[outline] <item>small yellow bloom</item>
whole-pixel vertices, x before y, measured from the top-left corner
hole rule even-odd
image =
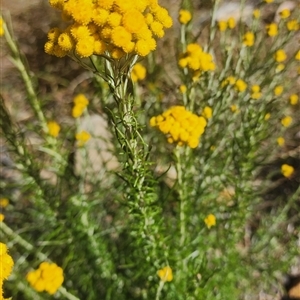
[[[263,0],[267,3],[271,3],[275,0]]]
[[[4,30],[3,25],[4,22],[2,17],[0,17],[0,36],[1,38],[4,34]]]
[[[62,284],[64,280],[63,272],[62,268],[61,268],[54,263],[42,262],[37,270],[30,271],[26,276],[26,278],[29,283],[36,291],[41,292],[45,291],[51,295],[55,294],[56,292]]]
[[[283,86],[279,85],[280,86],[276,86],[274,89],[274,95],[276,96],[280,96],[283,92]]]
[[[260,98],[261,98],[262,94],[260,91],[260,86],[258,85],[254,85],[251,87],[252,95],[251,93],[251,98],[256,100]]]
[[[179,89],[182,94],[185,94],[187,90],[187,89],[186,85],[181,85],[180,84]]]
[[[243,37],[243,44],[248,47],[249,47],[253,46],[255,39],[254,33],[252,32],[246,32]]]
[[[135,64],[133,68],[131,73],[131,77],[133,82],[137,82],[137,81],[145,79],[146,75],[146,69],[142,64],[138,63],[136,64]]]
[[[289,21],[288,21],[286,25],[288,30],[291,31],[295,31],[299,30],[299,26],[300,28],[298,21],[294,19],[293,19]]]
[[[276,23],[273,23],[266,25],[267,34],[272,37],[276,36],[278,33],[278,27]]]
[[[275,70],[276,72],[277,73],[278,73],[284,70],[285,69],[285,65],[282,63],[281,63],[277,65]]]
[[[4,208],[8,206],[9,202],[10,201],[6,198],[1,198],[0,201],[0,207]]]
[[[75,96],[73,100],[74,104],[74,106],[72,110],[72,115],[75,119],[76,118],[80,117],[85,109],[89,103],[89,101],[84,94],[79,94]]]
[[[239,111],[237,105],[231,105],[230,108],[233,113],[238,112]]]
[[[264,118],[265,121],[266,119],[266,121],[270,119],[271,115],[270,113],[267,113]]]
[[[158,275],[161,281],[165,282],[169,282],[173,280],[173,276],[172,269],[168,266],[165,267],[157,271],[157,275]]]
[[[280,49],[276,51],[274,55],[274,59],[278,62],[282,62],[286,60],[287,58],[287,56],[284,50],[282,49]]]
[[[232,29],[235,28],[236,24],[236,22],[234,18],[232,17],[231,17],[227,20],[228,28]]]
[[[238,79],[235,83],[235,87],[237,91],[242,92],[244,92],[246,90],[247,86],[246,82],[241,79]]]
[[[288,178],[289,177],[294,173],[294,168],[291,166],[287,164],[283,164],[281,167],[281,172],[283,175],[283,176]]]
[[[214,227],[216,224],[216,219],[215,215],[211,214],[209,214],[204,220],[205,223],[209,230],[213,225]]]
[[[288,18],[289,17],[291,13],[289,9],[283,9],[279,14],[282,19]]]
[[[293,120],[292,117],[288,116],[287,116],[282,119],[281,120],[281,124],[285,127],[291,126],[289,125],[291,124]]]
[[[291,105],[296,105],[297,104],[299,99],[298,95],[294,94],[292,94],[291,96],[290,94],[289,100]]]
[[[1,212],[0,214],[0,222],[3,222],[5,218],[5,217]]]
[[[91,136],[88,132],[84,131],[80,131],[82,132],[77,133],[75,137],[78,142],[78,146],[83,146],[91,137]]]
[[[0,283],[1,283],[9,277],[12,271],[14,264],[12,257],[8,254],[8,249],[6,245],[6,244],[0,242]],[[1,294],[0,296],[2,296]]]
[[[191,20],[192,16],[190,12],[190,11],[182,9],[179,12],[179,22],[182,24],[186,24]]]
[[[278,137],[277,140],[277,142],[279,146],[283,146],[285,143],[285,139],[282,137]]]
[[[202,117],[203,115],[206,119],[210,119],[212,116],[213,111],[211,107],[207,106],[205,106],[202,112]]]
[[[261,13],[259,9],[255,9],[253,12],[253,14],[254,18],[258,19],[260,17]]]
[[[53,121],[49,121],[47,124],[49,136],[50,135],[54,137],[57,137],[59,133],[61,128],[60,129],[60,125],[57,122]]]
[[[300,51],[299,49],[295,55],[295,59],[297,60],[300,60]]]
[[[225,31],[227,28],[227,24],[228,26],[227,21],[222,20],[221,19],[218,23],[219,30],[221,31]]]

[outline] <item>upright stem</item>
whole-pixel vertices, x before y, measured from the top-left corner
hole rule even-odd
[[[177,177],[178,189],[180,204],[179,214],[180,222],[180,247],[181,247],[185,244],[186,236],[186,194],[183,177],[182,160],[181,162],[182,156],[181,149],[178,145],[176,149],[175,148],[176,163]]]

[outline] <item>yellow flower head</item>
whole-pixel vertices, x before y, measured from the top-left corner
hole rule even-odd
[[[295,31],[299,30],[299,26],[300,28],[298,21],[294,19],[293,19],[289,21],[288,21],[286,25],[288,30],[291,31]]]
[[[73,100],[74,104],[72,111],[72,115],[75,119],[76,118],[80,117],[85,109],[89,103],[89,101],[84,94],[79,94],[75,96]]]
[[[235,113],[239,111],[238,106],[233,104],[233,105],[230,106],[231,111],[234,113]]]
[[[3,26],[4,22],[2,17],[0,17],[0,37],[4,35],[4,30]]]
[[[272,23],[267,25],[266,24],[267,34],[272,37],[273,37],[277,35],[278,33],[278,27],[276,23]]]
[[[50,5],[62,11],[62,15],[68,19],[71,24],[65,30],[51,29],[48,35],[48,41],[45,46],[46,53],[62,57],[64,55],[71,53],[75,50],[75,54],[82,58],[89,57],[93,55],[100,55],[107,51],[106,54],[115,59],[119,59],[127,53],[135,54],[144,56],[155,49],[156,45],[155,37],[160,38],[164,36],[165,29],[171,27],[173,22],[166,9],[162,8],[157,1],[143,0],[138,1],[126,0],[105,0],[101,1],[91,0],[72,0],[68,1],[56,0],[50,0]]]
[[[289,100],[291,105],[297,105],[299,99],[298,95],[294,94],[292,94],[291,96],[290,94]]]
[[[57,122],[53,121],[49,121],[47,124],[49,136],[50,135],[54,137],[57,137],[59,133],[61,128],[60,129],[60,125]]]
[[[212,116],[213,111],[211,107],[207,106],[205,106],[202,112],[202,117],[203,115],[206,119],[210,119]]]
[[[181,85],[180,84],[179,89],[182,94],[185,94],[187,91],[187,86],[185,85]]]
[[[3,208],[7,207],[9,203],[9,200],[6,198],[1,198],[0,201],[0,207]]]
[[[283,92],[283,86],[279,85],[280,86],[276,86],[274,89],[274,95],[276,96],[280,96]]]
[[[246,81],[245,83],[242,79],[238,79],[235,83],[235,89],[240,92],[244,92],[246,90],[247,86]]]
[[[253,16],[256,20],[257,19],[260,17],[261,13],[259,9],[255,9],[253,12]]]
[[[291,116],[287,116],[282,119],[281,120],[281,124],[285,127],[291,126],[289,125],[291,124],[293,120]]]
[[[285,9],[281,10],[279,14],[282,19],[288,18],[289,17],[291,13],[289,9]]]
[[[282,62],[286,60],[287,58],[287,56],[284,50],[282,49],[280,49],[276,51],[274,55],[274,59],[278,62]]]
[[[299,49],[295,55],[295,59],[299,61],[300,61],[300,51]]]
[[[251,87],[252,95],[251,93],[251,98],[256,100],[261,98],[262,94],[260,91],[260,86],[258,85],[254,85]]]
[[[271,115],[270,113],[266,113],[265,118],[264,116],[264,120],[266,120],[266,121],[270,119]]]
[[[285,69],[285,65],[283,63],[279,63],[276,67],[275,71],[277,72],[275,73],[278,73],[284,70]]]
[[[182,9],[179,12],[179,22],[182,24],[186,24],[191,20],[192,16],[190,12],[190,11]]]
[[[62,268],[61,268],[54,263],[42,262],[37,270],[34,270],[27,273],[26,278],[29,283],[36,291],[41,292],[45,291],[51,295],[55,294],[56,292],[62,284],[64,280],[63,272]]]
[[[136,64],[135,64],[133,68],[131,73],[131,77],[133,82],[138,82],[136,81],[141,80],[145,79],[146,75],[146,69],[142,64],[138,63]]]
[[[0,282],[3,282],[3,280],[7,280],[10,275],[12,271],[14,264],[12,257],[8,254],[8,250],[7,246],[4,243],[0,243]],[[0,296],[2,296],[1,294]]]
[[[211,214],[209,214],[204,220],[205,223],[209,230],[213,225],[214,227],[216,224],[216,219],[215,215]]]
[[[267,3],[271,3],[275,1],[274,0],[263,0]]]
[[[194,72],[201,71],[199,72],[213,71],[215,68],[215,64],[214,64],[212,55],[208,53],[204,52],[201,46],[195,43],[192,43],[187,45],[186,52],[182,53],[178,63],[180,67],[184,68],[186,67],[190,69],[190,70]]]
[[[248,47],[249,47],[253,46],[255,39],[254,33],[252,32],[246,32],[243,37],[243,44]]]
[[[288,178],[289,177],[294,173],[294,168],[291,166],[287,164],[283,164],[281,167],[281,172],[283,175],[283,176]]]
[[[75,137],[78,142],[78,146],[80,147],[84,145],[91,137],[91,136],[88,132],[84,131],[80,131],[82,132],[78,132]]]
[[[161,281],[165,282],[169,282],[173,280],[173,276],[172,269],[168,266],[165,267],[157,271],[157,275],[158,275]]]
[[[221,31],[225,31],[226,30],[228,25],[227,22],[228,21],[220,20],[218,23],[219,30]]]
[[[0,214],[0,222],[3,222],[5,218],[5,217],[1,212]],[[1,292],[0,294],[1,296]]]
[[[204,133],[207,122],[205,118],[201,116],[200,117],[196,115],[191,112],[186,110],[184,106],[173,106],[162,114],[157,116],[150,119],[150,126],[158,128],[162,133],[166,135],[169,143],[175,143],[178,145],[186,145],[191,148],[195,148],[198,146],[200,137]]]
[[[228,28],[232,29],[235,28],[236,24],[236,22],[235,18],[231,17],[227,20],[227,22]]]
[[[277,140],[278,145],[282,147],[285,143],[285,139],[282,137],[278,137]]]

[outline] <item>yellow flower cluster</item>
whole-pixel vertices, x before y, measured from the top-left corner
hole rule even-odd
[[[157,275],[158,275],[161,281],[165,282],[169,282],[173,280],[173,276],[172,269],[168,266],[165,267],[157,271]]]
[[[258,85],[254,85],[251,87],[252,95],[251,93],[251,98],[256,100],[261,98],[262,94],[260,88],[260,86]]]
[[[246,32],[243,37],[243,44],[248,47],[254,46],[253,45],[255,41],[255,38],[254,33],[249,31],[250,32]]]
[[[26,275],[26,279],[30,284],[36,291],[41,292],[45,291],[49,293],[51,295],[55,294],[56,292],[62,284],[64,280],[63,272],[62,268],[58,267],[55,263],[43,262],[42,262],[37,270],[31,271]]]
[[[57,137],[59,133],[61,128],[60,129],[60,125],[57,122],[53,121],[49,121],[47,124],[49,136],[50,135],[54,137]]]
[[[275,58],[276,62],[282,62],[286,60],[287,58],[287,56],[284,50],[282,49],[280,49],[276,51],[274,55],[274,60]]]
[[[136,63],[132,69],[131,76],[131,78],[133,82],[137,82],[137,81],[145,79],[146,75],[146,69],[142,64],[138,63]]]
[[[192,18],[191,12],[187,10],[183,9],[182,8],[179,12],[179,22],[184,25],[188,23]]]
[[[278,33],[278,25],[276,23],[273,23],[266,25],[267,34],[272,37],[276,36]]]
[[[283,118],[282,117],[281,122],[282,126],[287,127],[289,127],[291,124],[293,120],[291,116],[287,116]]]
[[[3,296],[3,281],[7,279],[9,279],[8,278],[12,271],[14,264],[12,257],[8,254],[8,250],[7,246],[3,243],[0,243],[0,298],[1,300],[4,299]]]
[[[294,173],[294,169],[293,166],[291,166],[287,164],[283,164],[281,167],[281,172],[283,175],[283,176],[288,178],[289,177]]]
[[[75,119],[76,118],[80,117],[86,108],[89,103],[89,102],[85,95],[83,94],[77,94],[79,95],[75,96],[73,100],[74,104],[72,111],[72,115]]]
[[[220,31],[224,31],[228,28],[233,29],[236,25],[236,23],[235,18],[231,17],[227,20],[222,20],[218,21],[218,26]]]
[[[0,17],[0,37],[4,35],[4,31],[3,24],[4,22],[2,17]]]
[[[216,218],[213,214],[209,214],[204,220],[205,223],[209,230],[213,225],[214,227],[216,224]]]
[[[212,55],[203,51],[201,46],[195,43],[192,43],[187,45],[186,52],[182,53],[179,60],[179,66],[183,68],[187,67],[193,71],[201,71],[199,72],[211,71],[215,70],[215,64],[214,64]]]
[[[239,92],[244,92],[247,88],[248,85],[247,84],[244,80],[240,79],[235,78],[237,77],[232,76],[228,76],[225,80],[222,81],[221,86],[222,87],[226,87],[228,85],[234,86],[235,90],[237,90]]]
[[[8,206],[9,202],[10,201],[6,198],[1,198],[0,201],[0,208],[2,211],[2,208],[6,208]],[[0,214],[0,222],[3,222],[5,218],[5,215],[1,213]],[[1,297],[0,299],[1,300]]]
[[[191,148],[196,148],[199,143],[200,136],[204,133],[207,123],[206,119],[202,116],[198,116],[189,111],[186,110],[184,106],[173,106],[162,114],[157,116],[150,119],[150,126],[156,127],[163,133],[167,136],[169,143],[176,143],[180,146],[187,145]]]
[[[91,136],[87,131],[80,131],[82,132],[78,132],[75,136],[75,137],[78,142],[78,146],[81,147],[89,140],[90,140]]]
[[[110,54],[114,59],[118,59],[129,53],[145,56],[156,48],[156,41],[153,36],[160,38],[164,36],[164,29],[171,27],[173,22],[166,9],[160,6],[156,0],[105,0],[101,1],[91,0],[49,0],[51,6],[62,11],[63,18],[72,22],[64,31],[57,28],[51,29],[48,34],[48,41],[45,45],[45,49],[46,53],[61,57],[66,55],[71,52],[75,52],[79,57],[88,57],[92,55]]]
[[[292,94],[291,96],[290,94],[289,100],[291,105],[297,105],[299,98],[297,94]]]

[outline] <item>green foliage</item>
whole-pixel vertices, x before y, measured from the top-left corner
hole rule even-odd
[[[245,21],[237,20],[223,32],[216,17],[219,1],[215,1],[209,20],[200,30],[193,19],[175,26],[176,58],[164,60],[169,54],[160,48],[143,60],[136,54],[128,54],[117,60],[106,54],[78,60],[80,65],[92,72],[93,80],[89,82],[90,97],[88,107],[84,106],[79,117],[60,116],[55,120],[61,129],[57,135],[51,133],[49,107],[46,100],[39,99],[39,88],[26,66],[24,58],[4,21],[3,27],[12,60],[23,81],[27,96],[25,100],[31,109],[33,121],[17,122],[13,113],[7,109],[6,101],[14,101],[0,96],[0,127],[13,162],[14,179],[1,182],[0,196],[8,198],[11,203],[3,211],[6,218],[1,226],[1,240],[7,244],[15,262],[14,272],[5,285],[8,294],[15,299],[121,299],[168,299],[172,300],[227,299],[242,299],[252,292],[259,294],[259,289],[270,290],[281,274],[287,272],[297,257],[299,233],[299,161],[294,152],[277,144],[276,139],[284,136],[287,142],[290,133],[299,130],[299,103],[289,103],[289,96],[299,94],[299,51],[292,42],[299,29],[299,7],[295,7],[287,19],[281,18],[278,22],[278,35],[270,37],[261,18],[251,17]],[[198,146],[193,149],[184,144],[182,115],[173,118],[179,125],[178,138],[170,132],[161,132],[159,116],[174,105],[183,106],[195,116],[203,116],[207,123]],[[26,274],[44,261],[53,261],[64,270],[64,283],[54,296],[38,292],[26,282]],[[146,64],[148,73],[146,79],[132,82],[130,75],[138,63]],[[174,275],[171,280],[164,280],[156,273],[169,265]],[[283,163],[294,167],[290,175],[284,177],[279,169]],[[90,130],[91,139],[87,141],[76,139],[76,133]],[[101,112],[101,123],[90,123],[88,130],[83,125]],[[245,43],[245,32],[254,33],[253,46]],[[277,51],[284,49],[287,55],[283,63],[276,57]],[[190,1],[183,1],[181,7],[193,11]],[[287,23],[295,19],[298,28],[290,30]],[[38,140],[35,144],[30,144],[28,136],[34,134]],[[216,222],[208,223],[207,215],[214,215]],[[261,4],[261,13],[265,11],[267,4]],[[273,90],[282,85],[283,93]],[[265,209],[270,197],[273,204]],[[167,69],[173,69],[173,74],[165,74]],[[150,125],[155,120],[158,130]],[[291,117],[291,124],[287,124],[286,117]],[[245,8],[242,2],[240,12]],[[194,129],[191,125],[190,136]],[[100,133],[94,130],[102,128]]]

